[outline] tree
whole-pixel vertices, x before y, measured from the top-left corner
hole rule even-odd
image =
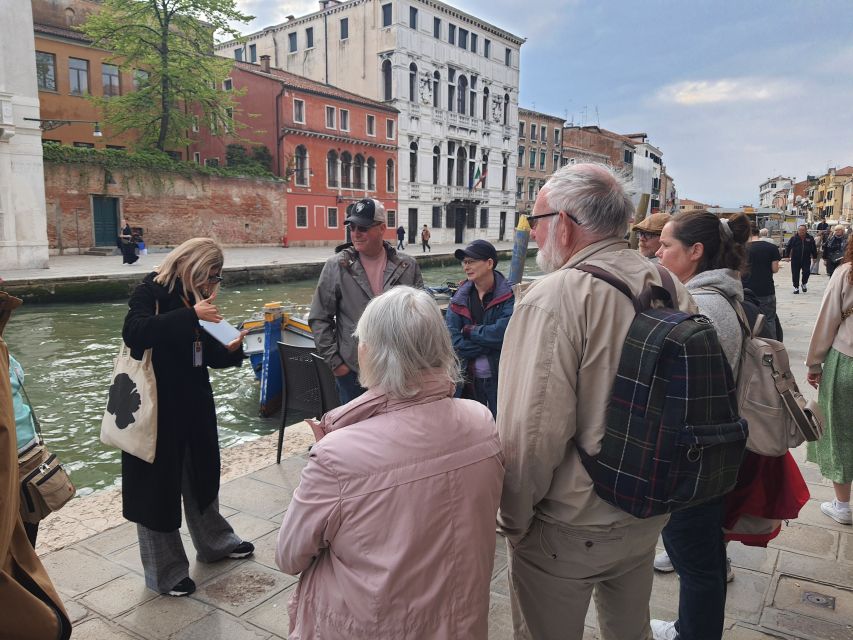
[[[114,59],[122,69],[133,69],[135,76],[135,89],[120,96],[100,100],[105,109],[105,122],[116,135],[135,129],[141,146],[162,150],[183,146],[192,141],[186,136],[199,116],[213,130],[229,130],[232,125],[230,115],[235,107],[231,93],[222,90],[222,84],[233,64],[231,60],[213,55],[214,33],[240,38],[231,24],[249,22],[253,17],[241,13],[236,7],[236,0],[103,0],[102,9],[92,15],[80,29],[93,40],[93,45],[114,52]]]

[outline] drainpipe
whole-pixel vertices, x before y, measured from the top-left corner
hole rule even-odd
[[[281,142],[284,136],[281,132],[280,117],[280,103],[286,89],[286,85],[282,81],[281,85],[281,89],[275,100],[275,125],[276,147],[276,172],[278,177],[281,177]]]
[[[324,50],[325,72],[325,83],[328,84],[329,83],[328,72],[329,66],[328,55],[328,14],[324,12],[323,16],[324,20]]]

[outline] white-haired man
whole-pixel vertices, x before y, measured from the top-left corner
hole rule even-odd
[[[357,323],[370,300],[396,285],[407,285],[422,289],[423,281],[419,266],[414,258],[398,252],[384,239],[387,218],[384,206],[376,199],[363,199],[348,207],[345,222],[349,226],[352,242],[337,246],[334,254],[324,264],[311,305],[308,321],[313,333],[317,351],[333,371],[341,404],[345,404],[365,391],[358,382],[358,364],[357,343],[353,336]]]
[[[605,416],[624,340],[636,312],[628,298],[611,285],[573,267],[582,263],[596,266],[620,277],[636,295],[649,283],[662,283],[657,267],[623,240],[634,208],[620,178],[602,164],[578,164],[559,169],[539,193],[529,220],[539,251],[536,262],[548,275],[522,291],[506,334],[499,372],[498,426],[506,459],[506,475],[498,521],[509,543],[509,577],[515,638],[581,639],[590,598],[595,595],[601,637],[605,640],[648,640],[651,636],[648,605],[653,581],[653,560],[657,538],[667,519],[663,516],[640,520],[599,499],[578,455],[578,445],[591,455],[597,455],[604,432]],[[696,311],[684,286],[675,282],[680,310]]]

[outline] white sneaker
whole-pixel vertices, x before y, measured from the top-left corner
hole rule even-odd
[[[650,623],[654,640],[676,640],[678,637],[678,633],[675,627],[676,622],[670,622],[652,619]]]
[[[837,507],[836,500],[829,502],[823,502],[820,507],[822,512],[823,513],[840,524],[849,525],[853,524],[853,516],[849,507],[845,509]]]
[[[654,570],[665,573],[673,572],[675,570],[673,565],[667,553],[665,551],[656,555],[654,559]]]
[[[793,294],[799,294],[799,288],[797,287],[796,286],[793,290]]]

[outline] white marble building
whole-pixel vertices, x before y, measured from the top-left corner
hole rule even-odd
[[[41,137],[41,131],[37,122],[24,121],[24,117],[39,119],[39,108],[31,5],[30,0],[7,0],[4,4],[4,19],[0,21],[0,274],[8,269],[46,268],[48,263],[48,248]]]
[[[398,224],[405,225],[409,241],[417,241],[423,224],[430,226],[434,243],[468,242],[476,238],[498,239],[511,237],[514,217],[518,131],[519,53],[524,39],[443,3],[432,0],[320,0],[320,11],[248,35],[244,43],[228,42],[217,46],[217,54],[253,62],[268,54],[273,66],[389,103],[400,111],[398,133]]]
[[[662,152],[648,141],[648,136],[644,133],[626,134],[635,144],[633,159],[633,167],[631,188],[635,207],[639,205],[642,194],[649,194],[649,200],[648,209],[644,212],[637,211],[638,216],[646,217],[653,209],[664,209],[668,195],[661,193],[661,178],[663,169]]]
[[[779,176],[768,179],[761,184],[759,188],[759,207],[770,207],[785,208],[782,206],[788,204],[788,196],[793,193],[793,186],[794,182],[792,178]],[[781,195],[781,200],[776,200]]]

